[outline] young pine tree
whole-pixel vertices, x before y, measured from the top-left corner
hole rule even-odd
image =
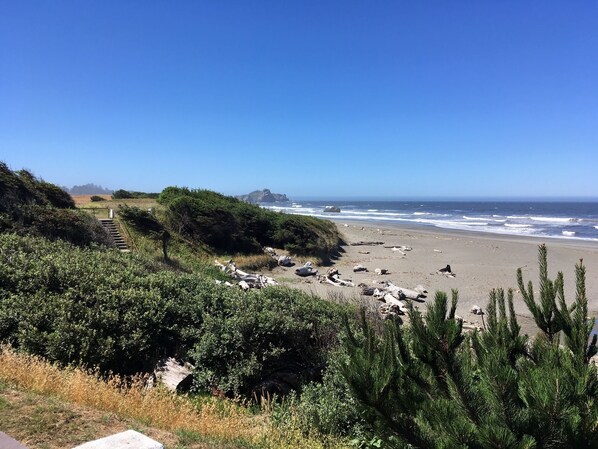
[[[361,336],[353,335],[348,328],[347,348],[349,356],[343,374],[367,421],[387,448],[512,448],[545,449],[552,448],[598,448],[598,381],[596,368],[590,359],[596,352],[596,336],[589,342],[593,321],[587,319],[587,299],[585,289],[585,268],[581,262],[576,266],[577,286],[575,302],[568,306],[565,300],[562,272],[554,281],[548,278],[546,246],[542,245],[539,250],[540,278],[539,299],[535,299],[531,282],[524,288],[522,276],[518,271],[518,280],[523,297],[541,332],[534,339],[521,334],[514,311],[512,291],[492,290],[486,312],[487,326],[483,333],[464,334],[461,321],[455,318],[458,292],[453,291],[450,309],[446,293],[438,292],[424,315],[411,306],[409,314],[410,327],[404,328],[394,321],[387,325],[383,337],[378,338],[364,318]]]

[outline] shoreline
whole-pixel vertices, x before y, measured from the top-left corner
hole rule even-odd
[[[445,291],[450,298],[452,288],[460,291],[457,313],[467,321],[482,326],[481,317],[470,313],[472,306],[477,305],[486,308],[490,291],[494,288],[513,289],[515,310],[523,333],[537,334],[537,328],[519,293],[516,277],[517,268],[522,268],[524,284],[531,280],[535,291],[539,290],[538,275],[538,246],[544,242],[548,249],[548,269],[550,278],[554,279],[559,271],[563,271],[565,287],[565,299],[569,305],[575,300],[575,265],[582,258],[586,269],[586,284],[589,317],[598,316],[598,244],[590,241],[572,241],[568,239],[496,234],[481,232],[399,225],[333,219],[345,242],[340,257],[332,262],[332,266],[338,269],[342,278],[352,280],[357,287],[336,287],[329,284],[321,284],[314,278],[300,278],[293,273],[296,267],[275,269],[275,275],[285,279],[284,284],[329,299],[354,302],[369,308],[377,307],[379,302],[369,297],[361,295],[360,283],[375,286],[378,282],[387,281],[404,288],[412,288],[419,284],[427,288],[428,296],[425,303],[431,302],[436,291]],[[436,273],[439,269],[449,264],[456,276],[452,278]],[[364,265],[369,271],[353,273],[353,265]],[[380,245],[350,245],[359,241],[366,242],[384,242]],[[391,247],[410,246],[412,251],[393,251]],[[387,269],[390,274],[378,275],[374,273],[375,268]],[[318,267],[321,274],[325,274],[328,267]],[[419,308],[425,311],[425,304],[420,304]]]

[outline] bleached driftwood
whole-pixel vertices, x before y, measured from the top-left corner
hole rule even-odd
[[[174,392],[179,391],[186,391],[191,387],[192,381],[192,371],[194,367],[190,363],[178,362],[175,358],[170,357],[160,361],[154,372],[156,380],[166,386],[166,388]]]
[[[282,255],[278,257],[277,262],[279,266],[283,266],[288,267],[293,265],[292,260],[290,256],[289,256]]]
[[[332,268],[328,270],[325,276],[319,276],[318,279],[321,282],[329,283],[335,286],[346,286],[353,287],[354,283],[349,280],[345,280],[340,278],[340,274],[336,268]]]
[[[471,313],[477,315],[484,315],[483,309],[478,305],[473,305],[471,309]]]
[[[368,270],[367,268],[360,264],[353,266],[353,272],[367,272]]]
[[[394,304],[384,303],[379,305],[378,312],[382,319],[385,320],[392,318],[397,318],[401,313],[399,307]]]
[[[387,293],[383,298],[386,303],[388,304],[392,304],[397,306],[400,312],[404,314],[408,312],[408,310],[404,302],[396,298],[391,293]]]
[[[215,265],[219,267],[223,271],[239,282],[240,287],[245,290],[249,288],[263,288],[269,286],[279,285],[273,278],[259,274],[250,274],[237,268],[233,261],[230,261],[225,265],[216,260]],[[241,282],[245,282],[242,285]]]
[[[392,293],[396,296],[400,298],[404,298],[414,300],[418,300],[426,297],[427,290],[420,285],[419,285],[413,289],[409,289],[397,286],[390,282],[386,282],[386,289]]]
[[[314,269],[312,264],[311,262],[307,262],[302,266],[295,270],[295,274],[299,276],[304,277],[310,276],[319,274],[318,273],[318,271]]]

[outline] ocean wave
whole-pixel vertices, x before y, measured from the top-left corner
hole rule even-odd
[[[483,221],[487,220],[487,218],[479,217],[473,217],[465,216],[464,214],[463,218],[466,220]]]
[[[531,228],[532,226],[533,225],[525,224],[519,224],[509,223],[505,223],[504,225],[505,227],[514,228]]]
[[[427,212],[415,212],[412,214],[418,216],[423,215],[431,215],[431,213]]]
[[[562,235],[567,236],[575,236],[576,234],[576,232],[572,231],[563,230],[562,233]]]
[[[578,220],[575,218],[551,217],[533,216],[532,216],[528,218],[535,221],[536,221],[552,223],[568,223],[575,222]]]

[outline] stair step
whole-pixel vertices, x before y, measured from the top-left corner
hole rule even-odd
[[[113,219],[98,219],[104,228],[108,233],[111,237],[116,247],[123,252],[129,252],[128,247],[125,240],[121,234]]]

